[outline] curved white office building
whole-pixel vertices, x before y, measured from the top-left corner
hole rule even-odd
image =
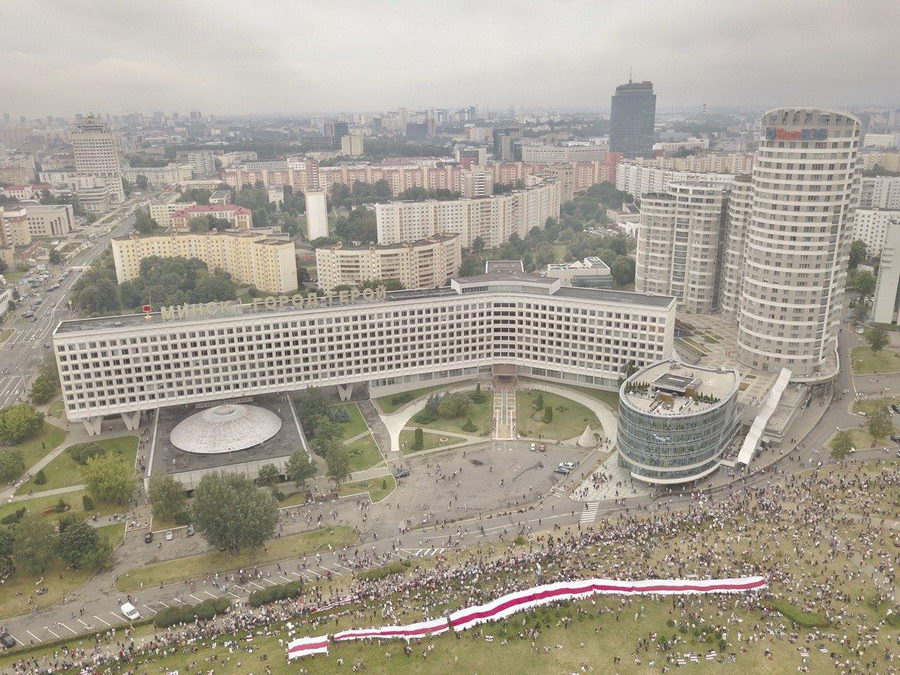
[[[453,280],[448,288],[391,292],[379,297],[374,292],[282,297],[247,305],[213,303],[139,315],[64,321],[56,329],[53,340],[68,419],[84,421],[90,433],[99,433],[104,415],[121,414],[129,426],[136,425],[142,411],[167,406],[212,402],[319,386],[338,386],[346,397],[353,386],[367,387],[370,395],[381,395],[421,386],[471,378],[501,365],[504,375],[511,372],[614,390],[629,364],[638,367],[672,356],[675,298],[590,288],[563,287],[558,279],[507,271]]]

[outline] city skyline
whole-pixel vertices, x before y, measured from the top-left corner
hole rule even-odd
[[[75,112],[198,109],[219,114],[265,114],[468,105],[608,110],[610,93],[633,72],[633,80],[653,80],[661,107],[751,105],[767,108],[804,102],[830,106],[898,104],[892,96],[891,34],[900,17],[896,3],[876,0],[864,6],[833,6],[827,13],[815,2],[765,3],[708,9],[696,3],[663,4],[636,13],[628,3],[571,3],[561,12],[503,3],[445,8],[438,12],[422,3],[395,3],[387,7],[352,2],[252,8],[200,2],[178,7],[180,21],[161,21],[170,12],[165,4],[64,3],[29,2],[0,9],[7,32],[0,56],[5,64],[0,84],[16,115],[71,114]],[[446,84],[452,82],[453,95],[448,97]],[[812,38],[827,32],[827,41]]]

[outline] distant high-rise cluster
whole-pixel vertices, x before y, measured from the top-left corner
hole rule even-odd
[[[653,136],[655,119],[656,99],[651,81],[635,82],[630,81],[617,87],[611,101],[610,128],[610,139],[609,148],[611,152],[621,153],[626,157],[649,157],[653,155]]]

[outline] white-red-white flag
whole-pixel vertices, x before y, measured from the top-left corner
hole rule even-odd
[[[287,658],[290,660],[295,658],[318,653],[328,653],[328,636],[325,635],[317,637],[307,637],[294,640],[287,644]]]

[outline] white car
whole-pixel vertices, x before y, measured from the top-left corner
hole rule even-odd
[[[174,534],[172,530],[168,530],[165,536],[166,541],[170,541],[174,539]]]
[[[122,604],[120,608],[121,613],[128,619],[133,621],[141,618],[140,614],[134,605],[128,602]]]

